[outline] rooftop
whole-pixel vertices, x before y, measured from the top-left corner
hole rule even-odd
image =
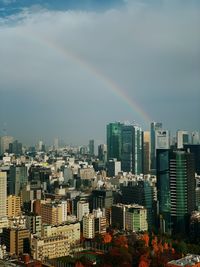
[[[177,260],[173,260],[169,262],[167,263],[171,265],[182,266],[194,266],[199,263],[200,265],[200,255],[197,255],[189,254],[185,257]]]

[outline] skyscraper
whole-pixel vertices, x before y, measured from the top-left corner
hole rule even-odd
[[[26,184],[28,180],[27,167],[24,165],[14,165],[10,167],[10,171],[8,179],[8,193],[14,195],[19,195],[21,190],[25,184]]]
[[[152,172],[156,173],[155,172],[156,168],[156,144],[155,137],[156,139],[156,134],[155,134],[157,130],[162,130],[162,123],[158,122],[152,122],[151,125],[151,133],[150,131],[151,139],[151,144],[150,148],[151,154],[151,168]]]
[[[89,152],[90,156],[93,156],[94,154],[94,140],[89,140]]]
[[[148,131],[144,131],[143,138],[143,173],[145,174],[149,174],[150,172],[150,132]]]
[[[195,178],[194,159],[193,154],[184,151],[162,150],[157,150],[157,187],[158,193],[159,211],[160,217],[161,227],[164,232],[171,232],[184,233],[188,230],[189,218],[190,214],[195,210]]]
[[[107,146],[104,144],[100,144],[98,147],[98,157],[100,161],[106,162],[107,160]]]
[[[170,147],[170,138],[169,131],[165,130],[156,130],[155,133],[155,149],[169,149]]]
[[[120,161],[121,159],[121,138],[122,128],[123,124],[119,122],[115,122],[113,123],[109,123],[107,126],[107,149],[108,155],[107,159],[109,160],[110,159],[115,158]]]
[[[198,131],[194,131],[193,133],[192,131],[191,138],[191,143],[194,145],[200,144],[200,132]]]
[[[189,144],[189,133],[186,131],[178,130],[177,133],[177,147],[178,149],[182,149],[184,145],[185,144]]]
[[[135,125],[126,125],[126,124],[122,126],[122,132],[121,137],[122,135],[122,142],[121,140],[122,145],[121,156],[122,166],[122,170],[127,172],[131,172],[135,174],[139,174],[143,173],[143,135],[142,131],[140,127]]]

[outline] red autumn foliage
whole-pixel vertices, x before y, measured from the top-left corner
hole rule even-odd
[[[79,261],[77,262],[76,263],[75,267],[84,267],[84,265]]]
[[[108,233],[106,233],[103,237],[103,242],[106,243],[110,243],[112,240],[112,236]]]
[[[145,241],[145,244],[148,248],[149,244],[149,236],[146,232],[145,234],[143,234],[141,239]]]
[[[139,264],[138,267],[149,267],[150,263],[150,260],[149,260],[147,255],[142,255],[140,258]]]
[[[114,241],[114,244],[118,247],[124,247],[128,248],[128,242],[126,237],[122,235],[118,236]]]

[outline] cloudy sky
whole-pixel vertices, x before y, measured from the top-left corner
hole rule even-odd
[[[105,142],[105,127],[108,122],[117,121],[134,121],[141,125],[146,131],[149,127],[149,121],[162,121],[165,127],[173,131],[177,129],[195,130],[200,128],[200,0],[194,0],[64,0],[0,0],[0,136],[7,128],[7,133],[28,144],[34,143],[41,139],[49,143],[57,136],[68,143],[79,144],[86,143],[92,138],[100,142]]]

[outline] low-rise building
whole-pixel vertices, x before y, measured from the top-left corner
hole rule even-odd
[[[177,260],[173,260],[167,263],[167,267],[200,267],[200,255],[197,255],[189,254],[185,257]]]
[[[69,237],[61,235],[63,236],[56,236],[52,237],[42,238],[35,237],[32,239],[31,246],[32,255],[34,259],[42,261],[46,259],[51,259],[66,256],[68,256],[70,251],[70,245],[68,241],[68,238]]]

